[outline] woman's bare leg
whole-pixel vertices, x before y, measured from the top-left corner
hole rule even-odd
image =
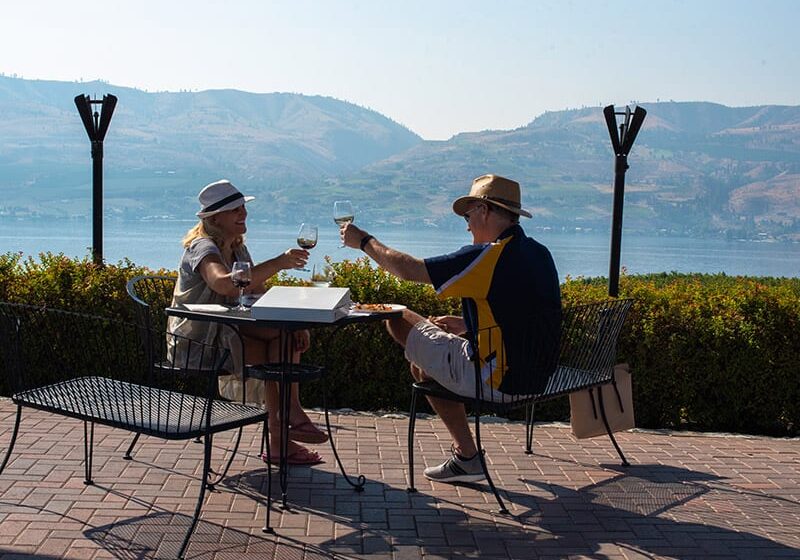
[[[273,329],[242,328],[241,331],[245,341],[245,362],[250,364],[257,363],[279,363],[281,355],[281,342],[280,331]],[[270,438],[273,448],[278,449],[281,438],[281,426],[279,414],[280,406],[279,383],[275,381],[265,381],[265,408],[271,412],[269,418],[269,426]],[[299,398],[298,384],[293,382],[290,386],[290,400],[289,421],[290,425],[299,425],[310,421],[302,407]],[[304,449],[304,447],[289,440],[287,452],[291,455]],[[299,363],[302,352],[293,351],[291,357],[292,363]]]

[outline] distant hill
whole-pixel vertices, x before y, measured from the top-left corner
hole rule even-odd
[[[88,94],[96,98],[110,92],[120,98],[105,141],[106,206],[110,212],[129,217],[151,214],[186,215],[197,204],[193,197],[203,184],[224,176],[241,185],[266,194],[279,186],[318,185],[327,177],[346,174],[422,142],[416,134],[376,112],[331,98],[284,93],[256,94],[232,90],[174,93],[153,93],[96,82],[80,83],[24,80],[0,76],[0,186],[6,195],[0,205],[6,212],[71,215],[87,213],[86,190],[91,181],[90,146],[73,101],[75,95]]]
[[[105,144],[105,207],[108,218],[170,217],[191,219],[196,208],[195,194],[204,183],[225,176],[259,198],[251,204],[257,218],[292,223],[305,219],[326,220],[333,200],[346,197],[355,201],[362,223],[426,224],[435,227],[464,227],[450,212],[450,201],[465,192],[474,176],[493,171],[521,181],[525,206],[535,211],[534,226],[556,228],[609,229],[614,158],[600,107],[544,113],[525,126],[514,130],[461,133],[446,141],[424,141],[411,131],[373,111],[330,98],[281,93],[255,94],[231,90],[177,93],[151,93],[99,83],[46,82],[0,77],[0,216],[86,216],[90,214],[91,166],[89,144],[72,100],[75,95],[113,93],[120,98]],[[769,106],[734,108],[706,102],[680,103],[643,103],[649,113],[629,158],[624,225],[630,231],[758,238],[800,239],[800,106]]]
[[[773,106],[736,108],[700,102],[642,104],[649,112],[629,158],[630,169],[627,174],[624,219],[626,229],[657,233],[677,233],[697,235],[722,234],[732,237],[776,237],[800,239],[800,107]],[[341,182],[342,187],[388,221],[397,217],[448,216],[449,201],[463,193],[471,178],[490,170],[520,180],[524,189],[524,203],[536,213],[535,224],[557,228],[608,228],[610,224],[611,197],[614,175],[612,150],[601,108],[584,109],[545,113],[526,126],[510,131],[490,131],[460,134],[445,142],[424,142],[399,155],[371,165]]]

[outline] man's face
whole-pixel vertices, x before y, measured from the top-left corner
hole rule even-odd
[[[467,224],[467,230],[473,235],[473,243],[484,243],[490,241],[494,239],[486,239],[488,232],[487,226],[489,211],[488,206],[484,203],[477,202],[471,205],[465,212],[463,216]]]

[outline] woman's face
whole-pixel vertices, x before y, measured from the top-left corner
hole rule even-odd
[[[247,229],[246,224],[247,211],[245,205],[243,204],[236,208],[218,213],[212,217],[216,226],[222,230],[223,234],[227,237],[233,237],[245,234]]]

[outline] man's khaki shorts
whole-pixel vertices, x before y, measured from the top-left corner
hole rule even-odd
[[[405,358],[423,370],[425,374],[450,391],[463,396],[475,396],[474,373],[474,366],[469,357],[469,344],[465,338],[446,332],[426,319],[417,323],[410,331],[406,343]]]
[[[475,397],[475,366],[470,357],[469,343],[465,338],[446,332],[426,319],[417,323],[410,331],[406,342],[405,355],[406,359],[420,368],[431,378],[448,390],[462,396]],[[482,386],[482,399],[499,402],[510,399],[509,395],[493,390],[485,382],[489,375],[489,366],[485,366],[481,372]]]

